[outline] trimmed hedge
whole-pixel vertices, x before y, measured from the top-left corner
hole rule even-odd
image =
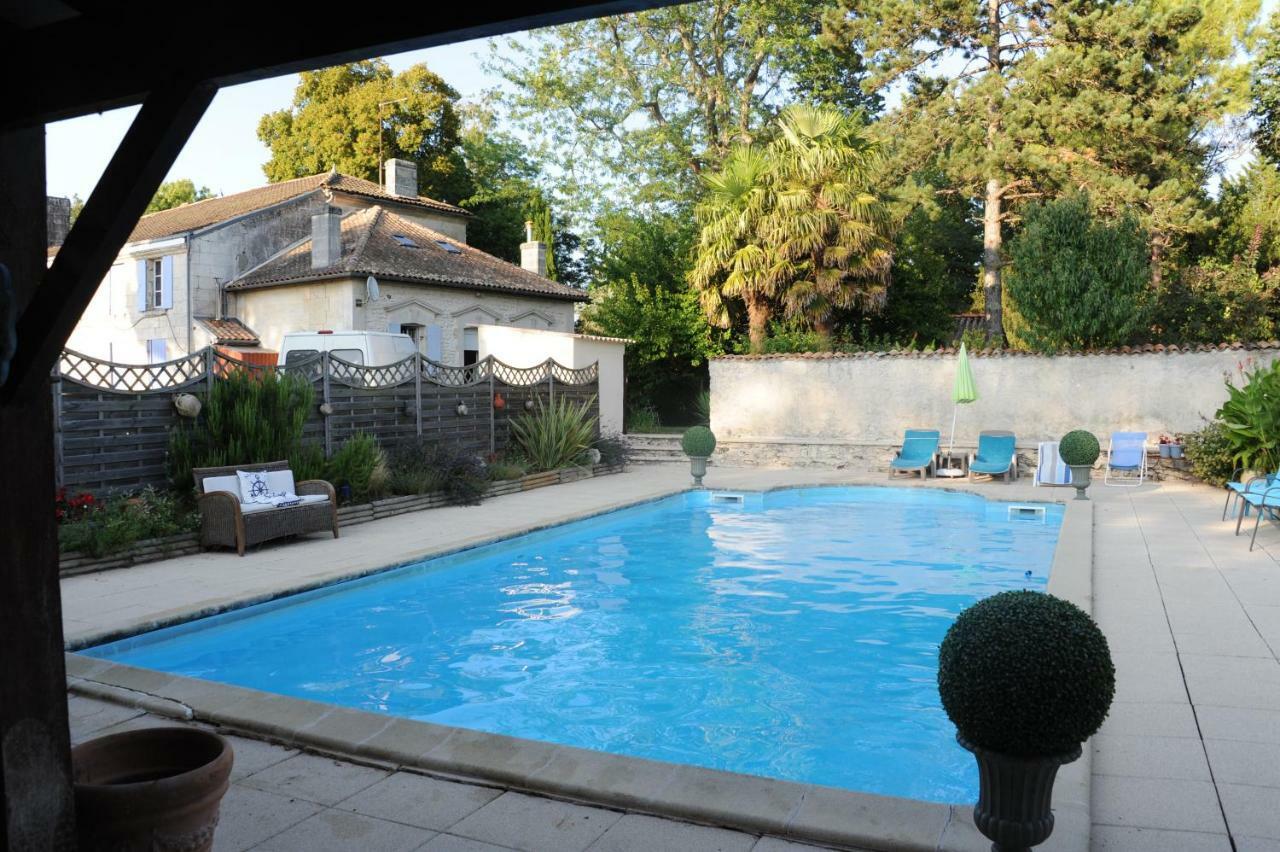
[[[709,457],[715,449],[716,443],[716,438],[709,428],[700,425],[692,427],[685,432],[681,442],[683,451],[690,457]]]
[[[1070,752],[1096,732],[1107,715],[1115,690],[1115,672],[1106,638],[1087,614],[1068,601],[1034,591],[1009,591],[985,599],[963,611],[944,637],[939,656],[938,685],[943,707],[965,741],[993,751],[1023,757],[1051,756]]]
[[[1100,445],[1098,439],[1090,432],[1083,430],[1075,430],[1068,433],[1059,441],[1059,455],[1067,465],[1092,465],[1098,458],[1100,454]]]

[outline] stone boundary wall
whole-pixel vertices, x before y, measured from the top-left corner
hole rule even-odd
[[[710,363],[712,428],[718,437],[717,461],[725,465],[844,466],[878,469],[889,461],[906,428],[938,428],[945,448],[950,434],[953,410],[951,395],[957,359],[954,349],[932,353],[884,353],[736,356],[715,359]],[[1033,463],[1036,444],[1081,427],[1097,434],[1104,447],[1111,431],[1146,431],[1154,444],[1160,436],[1199,429],[1227,398],[1225,380],[1241,384],[1241,373],[1280,359],[1280,343],[1189,348],[1166,347],[1057,356],[979,352],[970,357],[979,400],[959,407],[956,423],[956,449],[972,449],[981,429],[1014,430],[1024,464]]]

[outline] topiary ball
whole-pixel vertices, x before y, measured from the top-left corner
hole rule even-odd
[[[1095,733],[1107,715],[1115,690],[1115,672],[1106,638],[1089,616],[1070,602],[1036,591],[1009,591],[986,598],[962,612],[945,635],[939,654],[938,685],[943,707],[965,741],[992,751],[1023,757],[1041,757],[1069,753]]]
[[[682,449],[689,457],[709,457],[715,449],[716,443],[716,438],[709,428],[700,425],[692,427],[685,432],[682,438]]]
[[[1098,458],[1100,454],[1100,447],[1098,439],[1090,432],[1083,430],[1075,430],[1068,433],[1059,441],[1059,455],[1067,465],[1092,465]]]

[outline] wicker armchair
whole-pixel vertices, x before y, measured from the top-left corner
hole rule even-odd
[[[213,477],[236,476],[237,470],[252,471],[288,471],[290,466],[286,460],[272,463],[193,469],[201,522],[201,543],[203,547],[220,546],[235,547],[240,556],[244,555],[246,547],[277,538],[313,532],[331,530],[335,539],[339,537],[336,494],[331,483],[320,480],[309,480],[294,484],[297,496],[314,495],[325,496],[326,500],[294,506],[243,511],[239,493],[226,490],[205,491],[205,480]]]

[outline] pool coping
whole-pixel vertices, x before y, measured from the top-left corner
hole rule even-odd
[[[69,691],[132,705],[162,716],[209,723],[294,746],[577,801],[812,842],[888,852],[986,852],[991,845],[973,826],[970,804],[947,805],[662,762],[400,718],[150,670],[68,653],[66,659]],[[1035,501],[1065,504],[1047,590],[1092,612],[1093,503],[1046,494]],[[1091,749],[1086,746],[1082,758],[1062,768],[1054,791],[1055,833],[1040,849],[1089,852]],[[674,487],[669,493],[524,529],[382,567],[217,607],[222,612],[390,570],[427,558],[457,553],[564,523],[651,503],[692,489]],[[76,641],[80,648],[215,613],[201,610]],[[981,488],[948,483],[945,489],[1015,503]],[[760,489],[738,488],[718,490],[764,491],[827,486],[823,483]]]

